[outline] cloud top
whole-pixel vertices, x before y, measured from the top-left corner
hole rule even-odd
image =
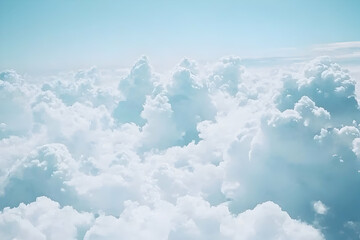
[[[47,81],[32,82],[13,71],[0,72],[0,206],[0,232],[2,238],[59,239],[227,239],[231,240],[282,239],[339,239],[350,238],[357,234],[355,225],[360,224],[360,208],[353,203],[360,201],[359,183],[360,135],[360,111],[355,89],[357,83],[350,72],[327,57],[319,57],[270,74],[257,72],[246,68],[239,57],[225,57],[214,63],[202,65],[185,58],[168,73],[157,74],[146,57],[141,57],[129,70],[120,76],[112,71],[93,68],[49,77]]]

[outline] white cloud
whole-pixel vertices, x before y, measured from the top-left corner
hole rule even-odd
[[[33,119],[30,105],[34,95],[37,93],[37,88],[28,84],[24,83],[23,79],[14,71],[5,71],[0,73],[0,122],[1,126],[0,131],[0,138],[8,137],[14,135],[18,135],[22,136],[27,135],[31,128]]]
[[[77,102],[86,103],[91,104],[97,107],[98,106],[103,105],[111,109],[113,109],[118,101],[120,100],[120,93],[117,89],[112,86],[107,85],[103,84],[104,78],[101,73],[97,68],[93,67],[93,68],[86,70],[80,70],[73,74],[69,74],[62,76],[61,75],[56,77],[51,81],[44,83],[41,88],[44,91],[48,90],[55,94],[64,104],[68,105],[72,105]]]
[[[333,59],[338,60],[344,60],[349,62],[354,61],[356,61],[355,62],[359,60],[360,48],[360,42],[358,41],[354,41],[352,42],[342,42],[326,44],[319,45],[313,46],[312,50],[313,54],[320,55],[327,55],[332,57]]]
[[[59,240],[64,239],[80,239],[86,231],[91,225],[93,221],[93,215],[89,213],[80,213],[68,206],[61,208],[58,203],[51,200],[45,197],[38,197],[36,201],[29,204],[21,204],[16,208],[4,208],[0,214],[0,237],[3,239],[28,239],[32,240],[39,239]]]
[[[85,234],[85,240],[125,238],[128,239],[169,239],[173,240],[180,239],[231,239],[236,240],[274,239],[302,239],[317,240],[324,239],[323,235],[316,229],[308,225],[297,220],[291,219],[287,213],[282,211],[279,206],[271,202],[267,202],[257,206],[253,210],[249,210],[236,216],[232,215],[224,204],[214,207],[210,206],[209,203],[200,198],[194,197],[186,196],[178,199],[176,206],[165,202],[157,202],[154,207],[142,206],[135,202],[127,202],[125,210],[118,218],[110,216],[101,216],[97,218],[93,227]]]
[[[317,223],[326,236],[339,237],[345,223],[360,221],[353,213],[358,210],[347,199],[359,200],[358,160],[359,156],[360,114],[354,90],[356,82],[349,72],[327,58],[318,58],[300,65],[293,65],[289,74],[281,76],[282,72],[258,75],[245,68],[238,57],[223,58],[212,65],[203,66],[185,58],[169,75],[155,73],[147,58],[142,56],[125,76],[114,75],[113,80],[109,72],[94,68],[52,77],[50,81],[32,84],[12,70],[0,74],[1,101],[0,106],[0,171],[1,207],[20,207],[10,210],[29,209],[36,205],[50,205],[54,212],[70,211],[70,218],[75,220],[86,211],[84,223],[90,230],[78,230],[77,222],[73,224],[65,238],[75,238],[79,231],[88,239],[112,239],[116,238],[139,239],[325,239],[322,233],[309,224],[315,222],[314,210],[323,217]],[[13,224],[15,230],[6,236],[45,238],[58,231],[55,227],[42,228],[24,215],[12,213],[7,215],[4,224]],[[336,220],[330,221],[325,209],[330,209]],[[313,199],[320,199],[326,203],[323,208]],[[99,216],[90,224],[93,214]]]
[[[297,220],[291,219],[287,213],[282,211],[279,206],[271,202],[266,202],[257,206],[252,210],[248,210],[236,217],[234,223],[223,226],[224,231],[234,236],[234,239],[244,240],[271,239],[311,239],[324,239],[323,235],[319,231],[308,225]]]
[[[313,205],[314,211],[318,214],[323,215],[327,213],[328,209],[328,207],[319,200],[319,201],[314,202]]]
[[[140,114],[143,110],[143,105],[146,99],[146,95],[151,95],[154,88],[154,84],[157,80],[155,75],[153,73],[150,65],[148,61],[147,57],[143,56],[138,60],[132,68],[129,74],[125,77],[120,80],[118,87],[124,98],[118,102],[118,106],[114,109],[113,114],[114,118],[118,121],[122,123],[131,122],[135,123],[139,125],[143,125],[145,121],[140,116]]]
[[[353,152],[355,153],[358,158],[360,158],[360,138],[355,138],[352,143],[353,145]]]
[[[174,145],[181,140],[182,136],[182,132],[178,130],[174,120],[173,112],[170,105],[169,100],[166,96],[160,94],[153,97],[148,96],[144,105],[144,109],[141,113],[141,117],[145,119],[148,122],[143,126],[142,130],[144,137],[143,141],[143,145],[144,149],[155,148],[162,149]],[[163,127],[166,126],[166,128]]]
[[[288,77],[284,78],[284,87],[277,99],[278,108],[282,111],[293,107],[295,103],[303,96],[307,96],[313,100],[319,107],[322,107],[330,113],[333,120],[336,124],[351,124],[353,120],[359,121],[359,116],[353,114],[359,111],[359,106],[355,96],[355,81],[351,76],[348,71],[342,68],[337,64],[333,62],[327,57],[321,57],[311,61],[306,65],[304,70],[299,77]]]

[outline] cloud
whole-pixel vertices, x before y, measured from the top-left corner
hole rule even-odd
[[[325,204],[323,204],[320,200],[315,202],[314,201],[313,208],[314,206],[314,211],[318,214],[323,215],[327,213],[328,209]]]
[[[238,92],[240,83],[241,83],[245,70],[241,63],[241,59],[237,57],[229,57],[225,58],[222,58],[215,66],[212,74],[209,80],[209,85],[213,88],[219,88],[228,92],[229,94],[234,95]]]
[[[165,202],[159,202],[153,207],[144,206],[134,202],[127,202],[124,212],[117,218],[110,216],[102,216],[96,219],[95,223],[86,234],[84,239],[92,240],[99,239],[112,239],[116,238],[137,239],[169,239],[173,240],[180,239],[238,239],[245,240],[249,239],[253,240],[258,239],[310,239],[317,240],[324,239],[323,235],[316,229],[304,223],[290,218],[288,214],[282,211],[279,206],[271,202],[267,202],[257,206],[253,209],[240,214],[236,216],[231,215],[226,206],[222,205],[212,207],[205,201],[200,198],[185,196],[178,199],[176,205],[169,204]]]
[[[184,60],[182,61],[173,74],[170,84],[167,86],[165,94],[168,96],[169,102],[173,111],[174,120],[176,124],[177,129],[182,132],[183,143],[186,144],[193,140],[197,141],[199,140],[197,128],[196,129],[198,123],[205,120],[213,120],[216,113],[215,108],[210,99],[207,86],[201,81],[196,73],[189,64],[185,64],[190,60]]]
[[[24,83],[21,77],[13,70],[9,71],[0,72],[0,113],[1,111],[0,120],[0,138],[8,137],[14,135],[26,135],[31,128],[32,124],[32,116],[30,108],[30,103],[33,97],[33,94],[36,94],[36,89],[30,85]]]
[[[318,45],[313,46],[311,50],[314,54],[319,55],[326,55],[331,56],[334,60],[350,63],[355,63],[359,61],[360,47],[360,42],[358,41],[354,41],[352,42],[342,42],[326,44]]]
[[[331,114],[333,121],[337,124],[351,124],[353,120],[359,121],[359,117],[354,115],[354,113],[359,111],[359,106],[355,94],[355,80],[351,78],[349,72],[343,69],[337,64],[333,62],[327,57],[320,57],[309,62],[305,67],[299,78],[295,78],[291,76],[286,76],[284,79],[284,88],[276,100],[278,107],[282,111],[293,107],[296,102],[303,96],[307,96],[313,100],[317,105],[327,110]]]
[[[163,149],[170,146],[174,145],[182,139],[182,132],[178,129],[174,120],[174,113],[169,102],[169,98],[165,96],[160,94],[153,97],[148,96],[144,105],[144,109],[141,113],[141,117],[146,120],[146,124],[143,126],[142,131],[144,136],[143,145],[144,149],[154,148]],[[166,128],[163,127],[166,126]]]
[[[116,89],[111,86],[107,86],[100,83],[104,80],[102,74],[97,68],[93,67],[85,70],[80,70],[73,74],[69,74],[62,76],[61,75],[56,77],[51,81],[44,83],[41,87],[43,91],[49,90],[59,98],[64,104],[68,105],[72,105],[77,102],[84,103],[89,103],[97,107],[103,105],[111,109],[116,106],[116,102],[120,100],[120,92]]]
[[[119,238],[136,239],[340,239],[356,235],[356,228],[348,226],[360,222],[358,208],[352,203],[359,201],[359,162],[360,114],[355,90],[356,82],[350,72],[328,58],[321,57],[274,72],[260,74],[244,67],[239,57],[225,57],[213,64],[201,65],[190,59],[184,59],[168,73],[156,73],[146,57],[141,57],[128,72],[121,76],[115,71],[106,71],[95,68],[51,76],[47,81],[31,82],[14,71],[5,71],[0,74],[1,103],[0,128],[0,200],[4,226],[12,226],[5,237],[62,238],[109,239]],[[23,212],[35,207],[49,209],[65,219],[70,218],[69,232],[59,233],[57,228],[34,220]],[[39,211],[39,218],[46,217],[46,211]]]
[[[33,201],[38,197],[42,196],[46,196],[61,202],[75,205],[76,201],[73,191],[66,183],[66,181],[70,180],[79,167],[78,164],[72,157],[65,146],[61,144],[50,144],[39,147],[33,151],[26,157],[14,164],[7,174],[6,180],[2,185],[3,188],[1,205],[2,207],[9,206],[14,207],[22,202],[29,203]]]
[[[118,87],[124,98],[118,102],[118,106],[114,110],[113,115],[116,120],[122,123],[131,122],[142,125],[146,122],[141,118],[140,114],[143,110],[143,105],[146,99],[146,95],[150,95],[152,93],[156,76],[152,72],[152,70],[147,58],[148,57],[143,56],[138,60],[132,68],[128,76],[120,80],[119,86]]]
[[[339,236],[346,218],[354,218],[351,208],[345,208],[349,203],[347,198],[358,194],[356,188],[347,186],[351,182],[354,187],[358,184],[358,172],[359,165],[355,156],[359,131],[358,126],[359,108],[353,91],[355,82],[346,71],[326,58],[320,58],[307,63],[304,72],[295,73],[296,78],[286,76],[283,80],[283,85],[279,90],[280,94],[275,97],[276,109],[269,109],[262,115],[259,127],[254,132],[248,131],[239,132],[237,138],[229,149],[225,162],[226,184],[223,188],[224,194],[233,200],[231,206],[239,211],[251,207],[258,201],[272,200],[279,204],[291,214],[311,222],[314,217],[311,212],[311,203],[316,199],[323,199],[338,219],[327,219],[329,230],[324,230],[329,237]],[[330,188],[336,187],[336,190],[324,191],[323,187]]]
[[[279,206],[271,202],[266,202],[256,206],[253,210],[249,210],[237,216],[235,223],[228,226],[226,226],[226,230],[235,235],[233,239],[265,239],[324,239],[323,235],[316,229],[299,221],[291,219],[287,213],[282,211]]]
[[[353,141],[353,151],[359,159],[360,157],[360,138],[355,138]]]
[[[54,240],[59,239],[78,239],[82,237],[86,231],[91,225],[93,221],[93,215],[89,213],[80,213],[69,206],[61,208],[58,203],[53,201],[46,197],[40,197],[30,204],[21,204],[15,208],[6,208],[1,211],[0,216],[0,235],[2,239],[50,239]]]

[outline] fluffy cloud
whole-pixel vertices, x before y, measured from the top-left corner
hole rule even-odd
[[[292,108],[297,101],[303,96],[308,96],[319,106],[324,108],[329,111],[335,124],[351,124],[354,120],[359,121],[359,115],[354,115],[354,113],[358,111],[359,106],[355,94],[355,80],[351,78],[351,76],[348,71],[343,69],[337,64],[333,62],[327,57],[320,57],[311,61],[305,66],[303,71],[298,77],[289,75],[284,78],[284,88],[283,90],[277,99],[278,107],[281,110]]]
[[[41,87],[43,91],[49,90],[57,96],[63,103],[67,105],[71,105],[77,102],[90,103],[95,106],[105,105],[110,108],[115,107],[116,102],[120,100],[120,94],[116,89],[111,86],[107,86],[101,83],[102,79],[102,73],[96,68],[95,67],[85,70],[81,70],[75,73],[71,74],[61,75],[56,77],[51,81],[44,83]]]
[[[2,185],[3,189],[1,205],[2,207],[9,206],[13,207],[22,202],[28,203],[34,201],[36,198],[44,195],[61,202],[75,205],[76,200],[72,190],[65,182],[71,179],[72,176],[78,168],[78,162],[75,162],[65,146],[61,144],[49,144],[37,148],[26,157],[14,164],[7,174],[6,180]]]
[[[271,202],[267,202],[256,206],[253,210],[249,210],[236,216],[232,216],[225,205],[221,205],[214,207],[210,206],[208,202],[196,197],[185,196],[178,199],[176,206],[165,202],[158,202],[154,207],[143,206],[133,202],[127,202],[124,212],[117,218],[110,216],[102,216],[96,219],[95,223],[86,234],[84,239],[112,239],[116,238],[137,239],[169,239],[173,240],[180,239],[231,239],[235,240],[276,239],[304,239],[319,240],[324,239],[322,234],[314,228],[304,223],[290,218],[288,214],[282,211],[279,206]]]
[[[355,138],[353,141],[353,151],[360,160],[360,138]]]
[[[323,215],[327,213],[328,209],[325,204],[323,204],[320,200],[315,202],[314,201],[313,208],[314,206],[314,211],[318,214],[319,214]]]
[[[146,122],[141,118],[140,114],[143,110],[143,105],[145,102],[147,95],[151,94],[154,88],[154,84],[156,77],[152,72],[152,70],[147,58],[144,56],[138,60],[132,68],[130,72],[126,77],[121,79],[118,87],[122,94],[124,99],[120,100],[116,108],[113,113],[115,119],[122,123],[127,122],[131,122],[142,125]]]
[[[169,97],[169,102],[173,111],[175,125],[182,133],[183,142],[186,144],[194,140],[198,141],[199,139],[197,129],[197,124],[202,121],[215,119],[214,118],[216,111],[210,99],[207,86],[199,79],[196,73],[187,63],[186,59],[182,61],[173,74],[170,84],[168,85],[165,94]]]
[[[79,238],[92,239],[187,239],[341,239],[355,235],[360,208],[352,203],[360,200],[359,184],[360,132],[360,112],[354,89],[356,83],[349,72],[327,58],[318,58],[296,66],[287,75],[273,74],[260,77],[244,67],[238,57],[226,57],[213,64],[202,66],[192,60],[184,59],[170,73],[160,74],[155,72],[146,57],[141,57],[129,71],[120,76],[117,71],[109,72],[95,68],[51,77],[45,81],[31,83],[14,71],[0,72],[1,101],[0,106],[0,184],[1,226],[8,229],[3,238],[30,236],[35,239]],[[44,220],[52,218],[53,214],[61,216],[56,220],[69,219],[69,232],[58,233],[57,220],[52,225]],[[36,217],[26,211],[39,211]]]
[[[324,239],[323,235],[319,231],[308,225],[296,220],[291,219],[287,213],[282,211],[279,206],[271,202],[266,202],[257,206],[253,210],[249,210],[237,216],[234,222],[224,227],[229,234],[234,234],[234,239],[250,239],[254,240],[259,239],[309,239]]]
[[[144,109],[141,113],[141,117],[146,120],[146,123],[142,129],[144,136],[143,144],[145,149],[157,148],[162,149],[174,145],[181,140],[182,134],[174,122],[175,117],[167,96],[161,95],[160,94],[153,97],[148,96],[144,105]],[[166,126],[166,128],[163,127]]]
[[[287,76],[283,82],[283,86],[275,100],[278,109],[272,109],[262,116],[258,130],[253,133],[246,132],[238,134],[238,139],[230,147],[225,163],[227,180],[232,187],[229,191],[225,186],[224,193],[233,199],[233,208],[240,210],[252,206],[258,201],[273,200],[293,214],[309,221],[314,218],[311,212],[311,203],[316,199],[323,199],[337,218],[328,217],[327,222],[329,230],[325,230],[330,238],[337,238],[345,236],[342,230],[346,218],[357,219],[350,208],[346,208],[350,203],[348,199],[354,197],[359,194],[356,187],[359,183],[358,172],[359,164],[356,158],[357,140],[359,134],[358,121],[359,113],[358,104],[354,95],[353,88],[355,83],[345,71],[327,59],[320,58],[312,61],[305,66],[305,73],[299,73],[305,77],[295,81]],[[342,88],[344,91],[336,91]]]
[[[87,229],[90,227],[93,221],[93,215],[89,213],[80,213],[68,206],[61,208],[58,203],[51,200],[45,197],[39,197],[33,202],[27,205],[21,204],[16,208],[4,208],[0,214],[0,237],[4,239],[49,239],[54,240],[59,239],[77,239],[82,238]]]
[[[0,138],[8,137],[14,135],[25,135],[31,130],[32,124],[32,116],[30,104],[36,89],[30,85],[24,83],[23,79],[14,71],[6,71],[0,73],[0,113],[1,111],[0,119]]]

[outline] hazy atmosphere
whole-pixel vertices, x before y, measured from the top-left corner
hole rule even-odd
[[[0,0],[0,239],[9,240],[119,239],[134,240],[355,240],[360,238],[360,1],[310,1],[287,0],[194,1],[36,0]]]

